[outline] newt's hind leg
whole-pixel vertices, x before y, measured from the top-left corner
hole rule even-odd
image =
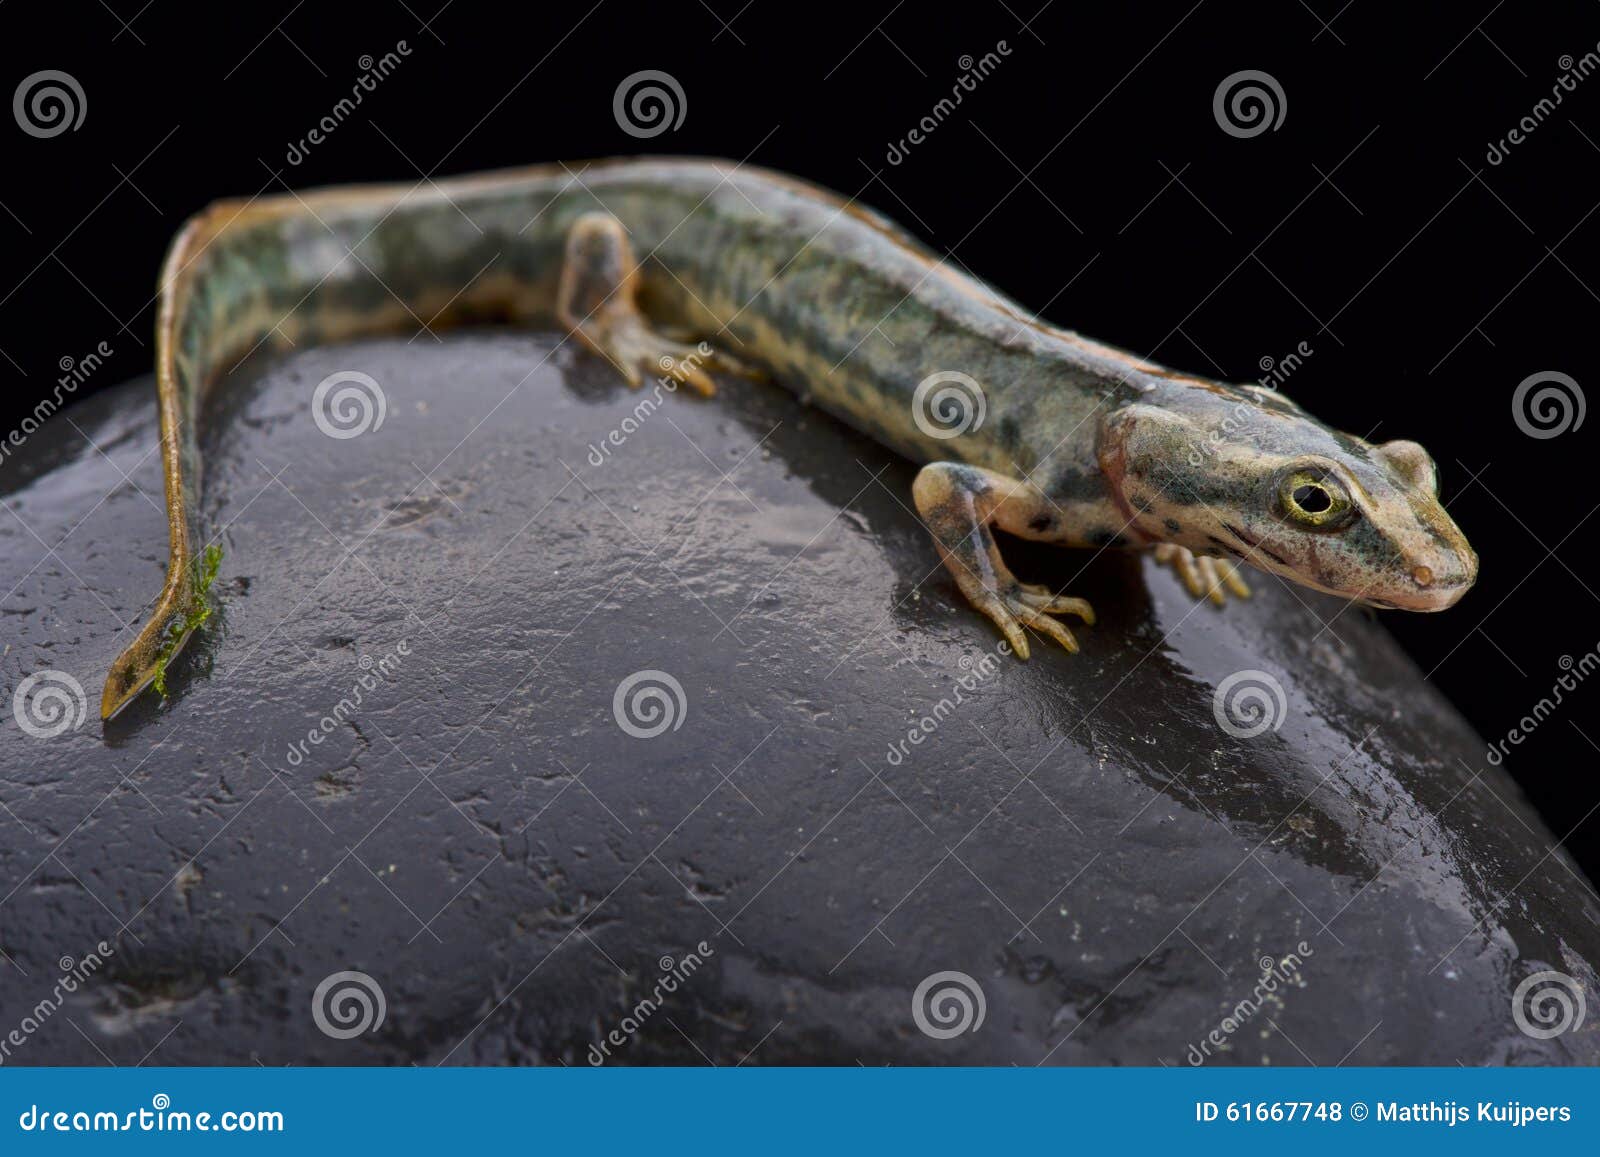
[[[755,377],[754,371],[736,359],[703,343],[696,345],[670,340],[655,330],[638,305],[638,265],[621,222],[607,213],[595,212],[578,217],[568,232],[557,299],[557,317],[587,348],[610,361],[634,388],[640,387],[647,376],[686,384],[707,397],[716,391],[707,369],[715,368]]]
[[[1250,597],[1250,588],[1238,574],[1238,565],[1231,560],[1197,556],[1185,548],[1167,542],[1154,547],[1153,556],[1157,564],[1171,567],[1192,596],[1196,598],[1208,598],[1219,607],[1225,604],[1228,591],[1240,599]]]
[[[943,461],[923,467],[913,483],[913,497],[919,513],[935,539],[946,566],[969,601],[998,625],[1018,658],[1027,659],[1031,651],[1023,627],[1032,627],[1074,653],[1080,648],[1071,631],[1051,615],[1072,614],[1091,626],[1095,615],[1086,600],[1055,595],[1043,587],[1020,583],[1004,563],[990,528],[994,525],[1018,534],[1048,510],[1049,502],[1035,487],[980,468]]]

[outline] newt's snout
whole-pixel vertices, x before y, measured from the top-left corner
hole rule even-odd
[[[1409,557],[1403,571],[1403,580],[1379,604],[1408,610],[1425,612],[1440,611],[1453,606],[1474,585],[1478,571],[1478,556],[1463,540],[1460,544],[1443,545],[1422,555]]]

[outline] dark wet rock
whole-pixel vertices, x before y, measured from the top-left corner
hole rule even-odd
[[[1479,741],[1365,613],[1261,579],[1257,598],[1218,614],[1136,559],[1030,551],[1027,569],[1093,599],[1102,615],[1076,658],[1045,648],[1027,665],[1000,655],[991,626],[959,601],[907,506],[912,469],[774,389],[729,383],[715,402],[670,396],[614,446],[640,401],[600,366],[531,336],[501,334],[311,350],[269,371],[229,377],[207,441],[206,512],[224,547],[218,615],[174,670],[172,697],[41,740],[4,716],[0,757],[0,1036],[29,1021],[5,1063],[581,1063],[616,1029],[615,1062],[1183,1063],[1232,1015],[1223,1064],[1594,1062],[1600,903]],[[77,678],[92,711],[107,666],[159,586],[166,553],[151,391],[145,380],[74,406],[0,467],[0,668],[7,707],[21,679],[49,668]],[[351,368],[373,375],[388,400],[383,426],[345,441],[319,433],[308,402],[319,379]],[[1585,986],[1592,1014],[1580,1030],[1539,1041],[1514,1024],[1511,994],[1526,977],[1551,969]],[[311,1014],[317,984],[341,970],[369,973],[387,1001],[382,1027],[347,1040],[326,1035]],[[1253,668],[1281,684],[1286,708],[1278,730],[1240,739],[1218,727],[1213,692],[1229,675]],[[983,992],[983,1024],[946,1040],[925,1034],[912,1018],[913,991],[939,972],[964,972]],[[683,691],[652,702],[675,720],[653,739],[626,734],[612,713],[618,685],[638,671],[668,672]],[[41,1017],[40,1001],[103,940],[113,954]],[[1284,977],[1254,1006],[1264,961]],[[932,734],[890,754],[924,716]]]

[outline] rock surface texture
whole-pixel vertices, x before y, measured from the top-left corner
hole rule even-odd
[[[1512,995],[1534,973],[1565,973],[1596,1005],[1600,910],[1594,893],[1471,731],[1367,613],[1256,575],[1256,597],[1218,612],[1138,557],[1012,549],[1029,576],[1089,598],[1101,614],[1075,657],[1043,644],[1022,664],[954,590],[908,505],[913,468],[772,387],[727,381],[716,400],[629,391],[607,367],[542,335],[473,333],[317,349],[224,380],[204,439],[206,521],[224,550],[215,616],[173,668],[166,702],[152,693],[105,727],[92,715],[105,671],[162,582],[166,542],[151,385],[144,379],[72,406],[0,466],[0,1040],[5,1064],[996,1063],[1015,1064],[1597,1063],[1600,1006],[1579,1026],[1541,1040],[1518,1027]],[[382,389],[382,422],[353,417],[314,411],[317,383],[353,369]]]

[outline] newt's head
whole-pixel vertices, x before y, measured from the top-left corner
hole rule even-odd
[[[1454,604],[1476,581],[1478,558],[1438,499],[1436,466],[1420,445],[1404,440],[1375,445],[1325,427],[1277,392],[1256,387],[1186,389],[1158,404],[1135,403],[1112,413],[1102,429],[1100,456],[1103,469],[1138,527],[1147,534],[1203,554],[1227,553],[1309,587],[1382,608],[1437,612]]]

